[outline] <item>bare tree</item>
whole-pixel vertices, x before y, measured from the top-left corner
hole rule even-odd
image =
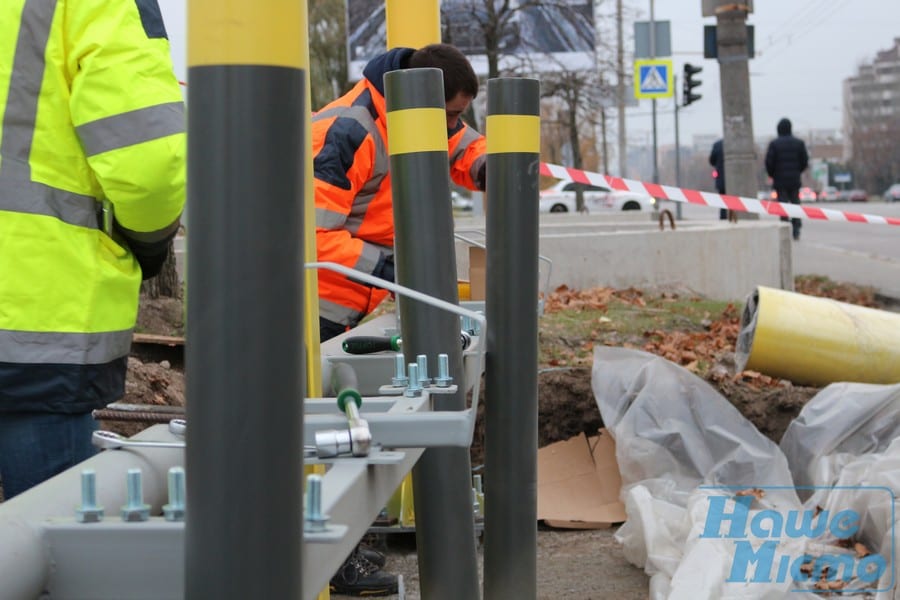
[[[577,3],[570,0],[457,0],[442,3],[442,41],[455,45],[466,54],[485,54],[487,61],[487,78],[495,78],[504,74],[501,65],[501,57],[513,59],[512,51],[538,47],[533,42],[534,32],[523,32],[522,23],[538,20],[548,29],[540,32],[547,46],[559,46],[549,51],[562,51],[564,46],[581,45],[588,48],[593,47],[593,27],[585,28],[585,16],[590,23],[592,15],[586,15],[582,9],[591,6],[588,2]],[[517,65],[512,61],[506,61],[510,66],[505,74],[521,74],[528,71],[529,66],[524,60]]]
[[[310,75],[312,110],[317,110],[349,89],[347,65],[346,30],[346,14],[343,0],[310,0],[309,5],[309,31]]]
[[[178,274],[176,268],[176,261],[174,245],[174,241],[169,241],[168,255],[159,273],[154,277],[142,282],[141,287],[141,294],[153,299],[157,299],[161,297],[165,297],[178,299],[182,297],[182,290]]]

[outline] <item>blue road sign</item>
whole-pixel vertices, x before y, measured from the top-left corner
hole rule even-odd
[[[647,60],[635,60],[634,79],[635,97],[639,99],[667,98],[672,96],[674,92],[672,64],[671,59],[647,59]]]

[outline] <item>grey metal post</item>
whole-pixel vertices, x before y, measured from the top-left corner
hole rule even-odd
[[[729,194],[755,198],[757,193],[756,156],[753,134],[747,43],[746,9],[733,8],[739,6],[720,0],[717,12],[717,48],[720,71],[720,89],[722,104],[724,167]],[[740,213],[740,218],[759,218],[748,213]]]
[[[652,174],[652,183],[659,183],[658,154],[657,108],[657,101],[654,97],[652,100],[652,145],[653,149]],[[650,0],[650,12],[649,31],[650,59],[656,58],[655,39],[656,41],[655,30],[656,26],[655,19],[654,0]]]
[[[675,177],[676,187],[681,187],[681,173],[680,150],[679,119],[679,106],[677,90],[678,90],[677,81],[677,77],[673,77],[674,124],[675,142]],[[676,202],[676,215],[678,220],[682,220],[682,202]]]
[[[203,35],[190,36],[188,135],[188,200],[191,231],[188,238],[187,395],[188,438],[187,442],[186,599],[299,598],[301,593],[303,400],[305,393],[303,333],[303,271],[306,80],[303,46],[306,40],[305,1],[279,15],[271,2],[218,7],[215,20],[192,14],[190,19],[203,22]],[[275,18],[283,19],[293,31],[277,43],[261,44]]]
[[[538,337],[537,327],[538,271],[538,234],[540,97],[537,79],[496,79],[488,81],[488,209],[486,218],[487,264],[486,316],[490,326],[487,331],[485,470],[486,508],[485,517],[484,588],[487,600],[513,598],[521,599],[536,598],[537,499],[537,436],[538,414],[537,387]]]
[[[446,119],[442,72],[438,69],[407,69],[386,73],[385,80],[387,118],[395,225],[395,260],[398,283],[449,302],[458,303],[453,225],[448,163]],[[413,470],[416,534],[422,597],[432,599],[479,598],[479,591],[471,491],[470,455],[467,448],[431,448],[426,451]],[[456,381],[464,381],[459,319],[456,315],[401,297],[398,302],[406,363],[415,362],[417,354],[425,354],[431,367],[436,369],[438,353],[448,353],[450,372]],[[464,410],[467,404],[461,390],[458,394],[434,396],[435,410]]]

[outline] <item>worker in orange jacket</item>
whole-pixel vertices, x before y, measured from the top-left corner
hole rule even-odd
[[[392,281],[394,277],[394,228],[383,78],[385,73],[404,68],[440,68],[443,72],[447,122],[450,177],[455,183],[472,190],[484,190],[486,144],[483,136],[459,118],[477,94],[479,82],[471,64],[459,50],[447,44],[433,44],[419,49],[395,48],[371,60],[363,70],[363,78],[349,92],[327,105],[312,117],[316,219],[317,260],[334,262]],[[386,291],[353,281],[337,273],[320,269],[318,275],[321,340],[329,339],[356,325],[388,295]]]

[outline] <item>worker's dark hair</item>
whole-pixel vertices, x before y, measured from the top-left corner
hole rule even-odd
[[[456,97],[460,92],[473,98],[477,96],[479,83],[473,68],[467,58],[453,45],[439,43],[429,45],[415,51],[409,59],[407,67],[412,68],[440,68],[443,72],[445,101],[449,101]]]

